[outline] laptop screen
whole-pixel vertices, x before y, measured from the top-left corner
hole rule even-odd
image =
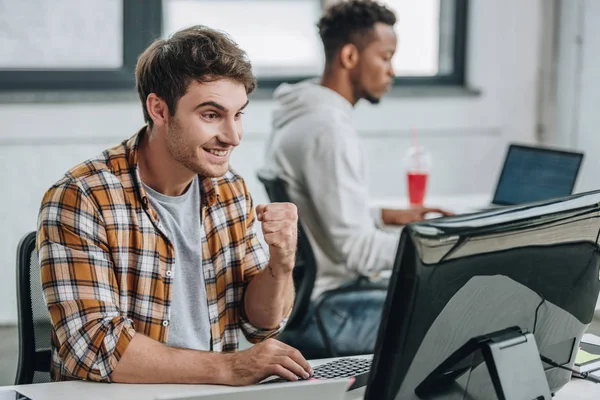
[[[508,152],[492,203],[500,205],[513,205],[567,196],[571,194],[577,177],[583,156],[582,152],[578,153],[515,145],[511,145]]]

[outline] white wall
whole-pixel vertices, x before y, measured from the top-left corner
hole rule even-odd
[[[598,50],[600,43],[600,2],[593,0],[580,0],[566,1],[560,1],[559,39],[557,45],[557,68],[555,110],[555,129],[548,139],[548,143],[562,145],[581,150],[585,155],[577,186],[577,191],[584,191],[600,189],[600,180],[597,175],[600,168],[600,159],[597,155],[600,148],[600,114],[597,109],[600,102],[600,54]]]
[[[490,191],[495,183],[497,171],[508,141],[533,142],[535,137],[539,37],[542,0],[471,0],[470,5],[468,60],[468,86],[482,91],[480,96],[402,97],[389,96],[378,106],[358,105],[356,119],[370,164],[370,188],[374,196],[392,196],[405,194],[401,155],[410,141],[410,128],[419,129],[422,142],[433,152],[435,166],[431,178],[430,194],[474,193]],[[138,102],[92,102],[86,103],[58,103],[0,104],[0,162],[3,168],[0,184],[4,194],[0,199],[0,220],[4,226],[0,230],[0,323],[16,323],[15,276],[15,249],[20,237],[35,227],[39,203],[44,191],[70,167],[131,135],[143,123]],[[273,102],[254,100],[248,108],[245,118],[246,133],[242,146],[234,152],[233,165],[245,176],[257,202],[267,199],[253,173],[261,166]]]

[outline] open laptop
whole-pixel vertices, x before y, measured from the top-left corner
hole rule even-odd
[[[583,153],[545,148],[511,144],[508,149],[502,170],[500,174],[493,199],[489,208],[516,205],[571,195],[583,160]]]

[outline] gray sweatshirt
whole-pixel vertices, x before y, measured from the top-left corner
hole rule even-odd
[[[279,177],[286,181],[291,199],[298,207],[299,215],[315,251],[318,265],[317,280],[313,297],[344,282],[362,275],[369,276],[392,267],[399,239],[399,233],[381,230],[381,209],[369,209],[366,157],[353,124],[352,105],[339,94],[310,80],[296,84],[283,84],[274,92],[278,105],[273,115],[272,135],[267,147],[267,167],[275,171]]]

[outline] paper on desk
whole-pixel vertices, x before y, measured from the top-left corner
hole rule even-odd
[[[600,360],[600,355],[590,353],[583,350],[579,349],[577,353],[576,358],[575,364],[580,365],[596,360]]]

